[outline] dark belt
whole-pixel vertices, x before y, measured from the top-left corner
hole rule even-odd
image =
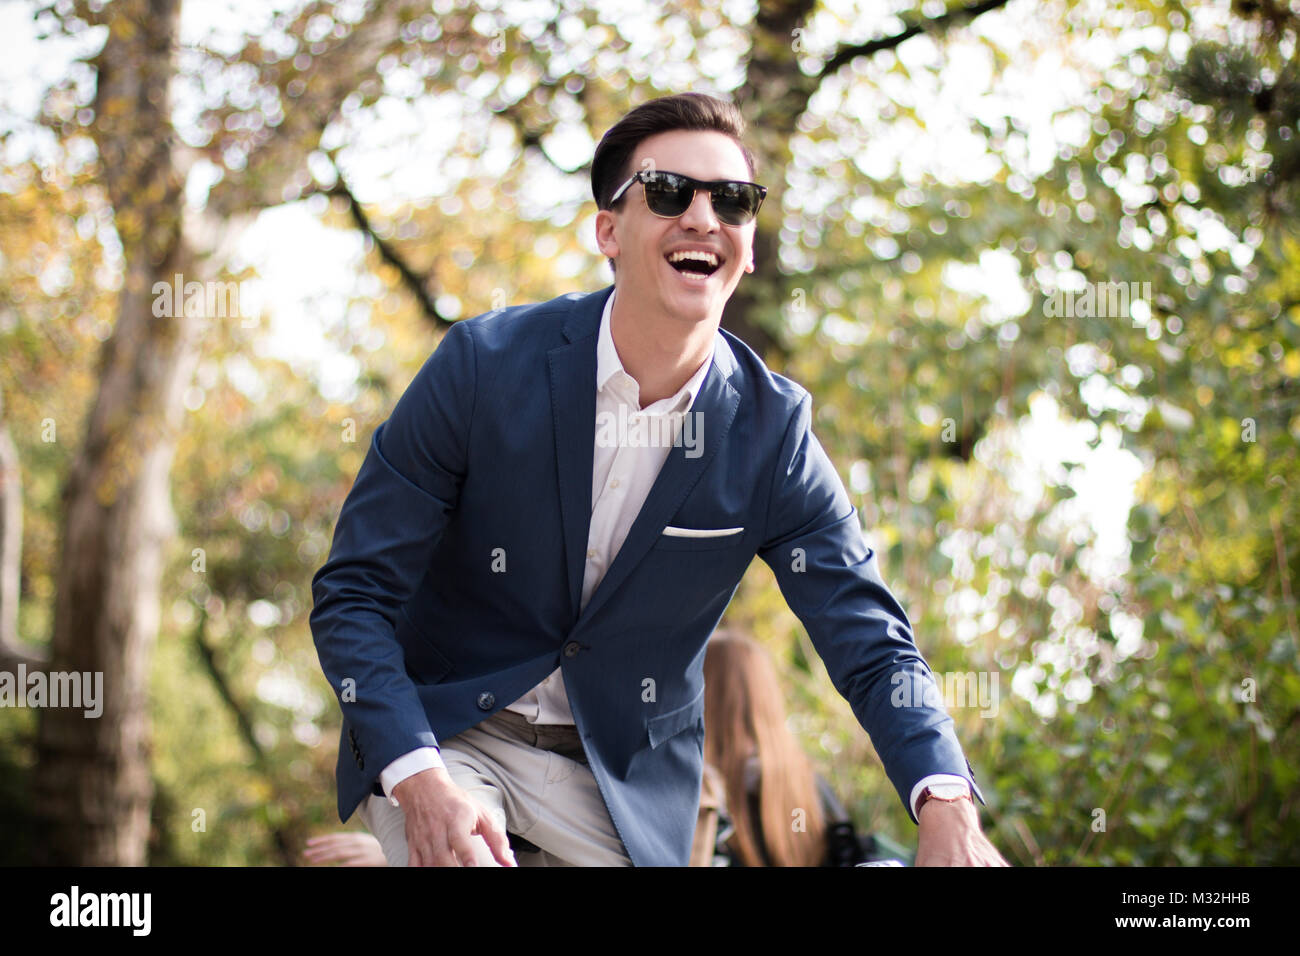
[[[550,724],[532,723],[523,714],[503,709],[487,719],[494,721],[518,740],[535,748],[557,753],[567,758],[589,766],[589,762],[582,741],[581,735],[574,724]]]

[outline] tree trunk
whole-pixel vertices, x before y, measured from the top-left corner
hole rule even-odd
[[[168,481],[181,411],[181,393],[193,371],[197,318],[153,316],[153,282],[188,273],[193,264],[181,235],[181,179],[174,164],[169,95],[180,0],[127,0],[107,8],[108,40],[96,60],[98,87],[92,128],[124,253],[125,269],[115,328],[102,353],[98,392],[86,429],[83,450],[74,463],[63,496],[64,510],[50,661],[51,671],[102,673],[102,715],[93,719],[78,708],[44,708],[40,714],[33,794],[43,831],[37,843],[38,863],[66,865],[144,865],[152,795],[148,679],[159,620],[159,583],[164,544],[172,529]]]
[[[759,164],[759,176],[769,191],[760,215],[754,242],[755,273],[741,281],[724,311],[723,327],[737,335],[761,356],[769,359],[783,356],[787,348],[779,323],[780,308],[786,298],[786,279],[779,271],[778,255],[786,172],[791,156],[791,140],[798,121],[819,81],[800,72],[795,49],[796,30],[804,26],[814,4],[811,0],[778,0],[760,4],[751,35],[752,48],[744,82],[734,96],[746,119],[748,135]]]

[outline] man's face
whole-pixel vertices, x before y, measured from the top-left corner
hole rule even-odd
[[[697,191],[687,212],[672,220],[651,214],[644,200],[642,183],[636,182],[625,192],[613,209],[597,212],[596,228],[598,248],[617,263],[616,282],[620,299],[634,304],[638,311],[645,309],[692,324],[719,318],[743,272],[753,272],[752,253],[755,221],[738,227],[722,223],[715,215],[708,192]],[[751,180],[751,175],[739,145],[721,132],[676,130],[649,137],[638,145],[623,179],[645,168],[677,173],[700,180]],[[713,253],[718,259],[718,269],[705,276],[677,269],[669,257],[688,249]]]

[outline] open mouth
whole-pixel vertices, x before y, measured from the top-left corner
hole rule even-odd
[[[703,278],[711,275],[721,267],[722,261],[715,253],[699,250],[685,250],[668,254],[665,258],[671,267],[688,277]]]

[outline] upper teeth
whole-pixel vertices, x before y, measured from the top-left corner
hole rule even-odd
[[[693,250],[686,250],[672,253],[669,257],[669,261],[674,263],[688,259],[693,259],[702,261],[712,266],[718,266],[718,259],[716,255],[710,252]]]

